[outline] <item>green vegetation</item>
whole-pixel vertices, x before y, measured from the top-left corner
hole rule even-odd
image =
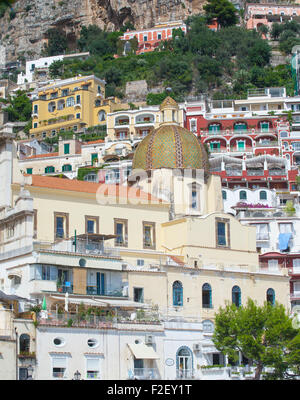
[[[44,45],[44,47],[42,51],[42,56],[53,56],[65,53],[68,47],[67,37],[65,32],[63,30],[59,30],[52,28],[54,29],[48,29],[47,33],[46,31],[46,36],[48,40],[48,43]]]
[[[227,0],[208,0],[206,5],[203,8],[205,11],[207,19],[210,21],[214,18],[216,18],[219,24],[223,27],[229,26],[237,24],[238,20],[237,11],[233,4]]]
[[[97,173],[99,169],[101,169],[103,168],[103,164],[101,167],[95,167],[91,168],[83,167],[78,169],[77,178],[77,180],[79,180],[83,181],[85,176],[89,173]]]
[[[156,51],[135,56],[133,49],[129,50],[126,57],[120,56],[124,49],[119,38],[123,31],[108,33],[95,26],[83,27],[78,42],[78,50],[83,51],[90,51],[91,55],[87,60],[66,60],[53,63],[50,67],[51,78],[68,78],[79,74],[84,75],[93,74],[106,80],[106,96],[115,96],[123,98],[126,82],[146,79],[149,88],[156,87],[161,87],[161,93],[148,95],[147,100],[148,104],[159,104],[167,95],[171,95],[176,101],[181,101],[190,94],[197,95],[210,92],[215,98],[240,98],[245,96],[249,88],[276,86],[283,86],[287,87],[288,94],[293,95],[293,85],[290,68],[284,64],[274,68],[270,65],[271,49],[267,41],[262,38],[261,33],[234,25],[234,20],[220,23],[223,27],[215,32],[207,28],[207,22],[209,18],[215,18],[212,8],[208,8],[205,16],[198,15],[190,17],[185,21],[189,29],[185,36],[180,30],[174,30],[171,40],[161,42]],[[222,7],[220,13],[216,18],[221,18],[223,8],[227,11],[228,3],[222,1]],[[213,0],[207,5],[215,6],[215,0]],[[115,58],[116,53],[119,57]]]
[[[213,337],[213,341],[217,349],[234,361],[238,361],[237,360],[239,350],[256,367],[254,379],[258,379],[262,376],[266,379],[297,379],[300,375],[300,331],[292,327],[292,320],[287,314],[283,305],[277,304],[273,305],[267,302],[262,306],[258,306],[253,300],[249,299],[246,306],[237,307],[233,304],[220,309],[216,315],[215,320],[215,331]],[[273,368],[272,372],[267,373],[262,371],[266,367]]]
[[[61,132],[57,135],[53,137],[48,137],[44,139],[45,142],[51,145],[59,144],[58,143],[60,137],[64,140],[71,139],[74,135],[78,139],[80,138],[83,142],[87,142],[97,140],[104,140],[104,139],[106,135],[106,125],[100,125],[96,126],[90,127],[86,129],[86,133],[76,133],[72,130]]]
[[[279,49],[282,53],[287,55],[291,54],[293,46],[300,45],[300,24],[294,20],[292,20],[281,24],[277,23],[273,23],[270,33],[272,38],[279,41]]]
[[[16,121],[29,121],[31,117],[32,107],[31,101],[30,100],[27,96],[25,91],[18,90],[15,96],[9,96],[8,99],[9,105],[5,109],[6,112],[8,112],[8,117],[9,121],[13,122]]]

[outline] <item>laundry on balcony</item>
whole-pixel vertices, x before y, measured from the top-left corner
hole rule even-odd
[[[288,247],[289,241],[292,235],[292,233],[280,233],[278,238],[279,242],[279,250],[282,251],[287,249]]]

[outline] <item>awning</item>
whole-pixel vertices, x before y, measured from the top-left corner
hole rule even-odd
[[[19,271],[12,271],[8,273],[8,279],[14,279],[14,277],[17,277],[21,279],[22,277],[22,273]]]
[[[153,348],[142,343],[137,343],[139,344],[128,344],[128,346],[136,359],[158,359],[160,358],[154,350]]]
[[[80,304],[82,303],[86,305],[107,307],[141,308],[142,308],[150,307],[151,306],[144,303],[142,303],[136,302],[124,299],[125,300],[115,299],[100,299],[88,298],[74,297],[70,297],[73,295],[69,295],[68,303],[71,304]],[[64,301],[65,299],[65,295],[59,296],[55,295],[51,295],[52,299]]]

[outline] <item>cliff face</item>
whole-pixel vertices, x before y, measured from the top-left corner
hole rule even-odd
[[[27,59],[38,58],[46,40],[45,33],[48,29],[52,28],[63,30],[67,33],[69,42],[72,46],[82,26],[92,24],[98,25],[102,29],[110,31],[118,30],[125,22],[129,21],[133,23],[136,29],[153,27],[155,23],[184,19],[191,15],[199,13],[202,9],[205,0],[70,0],[18,0],[13,7],[16,14],[15,18],[10,21],[7,13],[0,21],[0,44],[6,48],[6,61],[16,61],[21,54]]]

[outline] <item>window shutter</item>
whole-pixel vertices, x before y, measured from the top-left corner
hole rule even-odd
[[[58,357],[56,356],[52,358],[52,364],[53,368],[66,368],[67,364],[67,362],[66,357]]]
[[[99,358],[87,358],[86,362],[87,364],[87,371],[99,371],[99,360],[100,362]]]

